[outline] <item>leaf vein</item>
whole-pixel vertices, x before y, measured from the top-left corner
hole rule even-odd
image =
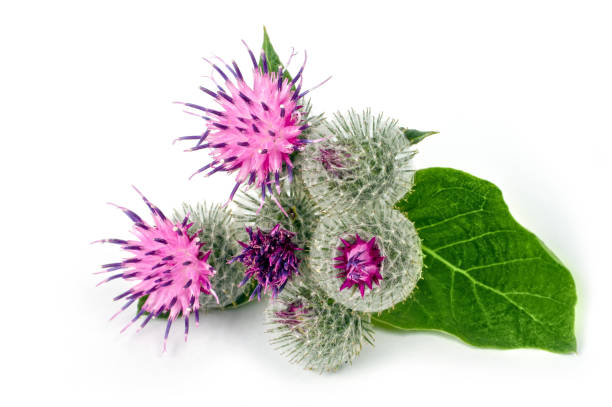
[[[490,328],[491,326],[490,318],[489,314],[481,300],[480,297],[477,292],[476,285],[474,280],[471,281],[472,285],[472,289],[477,303],[481,309],[485,317],[486,323],[487,323],[487,327]]]
[[[456,215],[437,222],[416,228],[419,231],[421,231],[429,228],[438,226],[450,221],[466,216],[477,213],[485,211],[483,207],[479,209],[473,210]]]
[[[504,294],[509,295],[519,295],[530,296],[543,299],[549,300],[560,304],[564,304],[563,302],[551,297],[539,294],[534,293],[524,292],[511,291],[509,292],[504,292]]]
[[[514,301],[503,292],[493,287],[487,285],[475,279],[468,273],[464,270],[456,266],[441,256],[433,250],[423,245],[422,249],[429,254],[435,259],[446,265],[450,270],[454,270],[464,275],[474,283],[506,299],[506,301],[525,314],[529,317],[535,322],[543,326],[547,325],[541,321],[527,310],[519,304]]]
[[[541,260],[543,258],[539,257],[529,257],[527,258],[522,258],[507,260],[507,261],[491,263],[483,265],[475,266],[465,269],[463,270],[467,272],[469,272],[470,271],[484,269],[498,266],[517,263],[527,261]]]
[[[455,246],[461,244],[468,243],[472,241],[477,240],[483,237],[500,233],[502,233],[520,232],[520,231],[512,229],[503,229],[501,230],[491,231],[466,239],[447,244],[447,245],[442,246],[432,249],[435,250],[440,250]]]

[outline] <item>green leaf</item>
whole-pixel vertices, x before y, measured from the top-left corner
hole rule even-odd
[[[400,128],[404,135],[409,141],[413,145],[417,144],[427,137],[433,135],[440,133],[436,131],[421,131],[414,129],[409,129],[401,127]]]
[[[283,66],[283,65],[278,55],[271,44],[270,39],[265,26],[264,27],[264,33],[262,49],[266,56],[268,64],[268,68],[270,72],[277,72],[279,68]],[[283,72],[283,77],[289,80],[293,79],[285,69]],[[260,57],[259,65],[262,66],[262,62]]]
[[[499,189],[493,184],[460,171],[444,168],[431,168],[416,172],[415,189],[396,204],[396,208],[413,221],[422,240],[425,263],[423,278],[410,298],[371,319],[380,325],[405,330],[436,330],[450,333],[475,346],[498,348],[539,348],[560,353],[567,353],[576,351],[574,331],[575,284],[570,273],[540,240],[513,219]]]

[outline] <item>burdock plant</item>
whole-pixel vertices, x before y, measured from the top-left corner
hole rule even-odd
[[[119,207],[133,222],[133,239],[111,238],[100,241],[120,246],[130,256],[120,261],[103,265],[103,273],[113,273],[101,283],[122,278],[133,285],[114,299],[127,301],[115,316],[135,303],[140,307],[124,329],[139,321],[141,329],[156,317],[167,317],[164,346],[174,320],[184,318],[186,339],[192,313],[197,324],[201,309],[227,308],[270,293],[265,313],[273,343],[293,361],[318,372],[333,371],[353,361],[365,343],[374,344],[372,321],[393,328],[442,330],[480,347],[537,347],[559,352],[573,352],[577,348],[573,332],[575,289],[571,275],[537,238],[514,221],[498,189],[490,183],[453,169],[436,168],[415,172],[412,165],[413,146],[433,133],[399,127],[396,121],[370,112],[337,114],[328,122],[312,114],[303,85],[306,58],[292,78],[287,64],[283,65],[264,31],[264,41],[259,59],[247,46],[251,67],[243,71],[235,61],[209,60],[211,85],[199,89],[213,99],[214,107],[185,102],[188,112],[206,121],[200,134],[177,138],[195,143],[188,151],[207,150],[209,161],[194,173],[208,176],[222,171],[235,177],[234,187],[225,206],[184,205],[171,219],[143,196],[154,220],[151,224],[127,208]],[[427,257],[427,272],[421,280],[424,253]]]

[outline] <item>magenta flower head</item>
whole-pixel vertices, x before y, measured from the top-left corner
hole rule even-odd
[[[208,148],[212,161],[195,172],[192,176],[207,171],[207,176],[218,172],[236,173],[236,183],[229,197],[230,202],[240,185],[244,183],[261,189],[262,206],[267,193],[282,210],[273,192],[274,183],[278,194],[281,190],[281,178],[286,173],[291,183],[293,167],[290,155],[312,141],[300,137],[311,124],[304,120],[304,114],[300,100],[314,88],[302,92],[302,76],[306,60],[294,78],[290,81],[281,64],[277,70],[271,72],[265,53],[261,53],[261,66],[259,66],[253,53],[247,46],[252,65],[252,85],[248,83],[234,60],[231,66],[219,59],[225,70],[216,64],[207,60],[212,65],[213,71],[211,78],[217,88],[213,91],[204,87],[199,88],[213,98],[219,107],[214,109],[191,103],[184,103],[187,107],[201,111],[197,115],[207,121],[207,129],[202,135],[182,137],[176,140],[197,140],[196,145],[185,151],[195,151]],[[224,86],[216,82],[214,74],[220,75]]]
[[[300,261],[296,256],[296,251],[302,250],[291,241],[296,234],[282,228],[279,223],[267,233],[257,228],[256,232],[250,227],[245,228],[250,238],[250,243],[238,242],[243,248],[242,253],[229,260],[230,264],[238,260],[246,266],[245,276],[240,285],[245,285],[252,277],[258,282],[249,299],[256,297],[260,300],[262,294],[271,290],[273,299],[281,292],[287,283],[298,271]]]
[[[343,245],[337,248],[341,255],[333,259],[338,262],[334,267],[341,270],[337,277],[345,280],[340,287],[340,291],[347,288],[357,285],[363,298],[366,285],[371,291],[373,282],[379,286],[382,279],[381,272],[381,265],[384,259],[376,243],[376,237],[373,237],[367,242],[356,233],[354,242],[350,243],[344,239],[340,238]]]
[[[207,262],[211,250],[205,253],[201,250],[204,243],[197,237],[200,231],[189,235],[188,230],[193,224],[189,222],[189,214],[180,222],[174,223],[165,216],[162,211],[141,195],[150,210],[154,221],[153,225],[147,224],[140,216],[128,209],[118,206],[134,223],[132,233],[136,236],[136,240],[104,239],[97,242],[116,243],[133,256],[120,262],[103,265],[103,273],[121,270],[121,273],[110,276],[97,285],[119,278],[135,282],[133,287],[114,298],[115,301],[125,298],[127,302],[110,320],[126,309],[141,297],[148,296],[138,314],[120,331],[123,332],[144,314],[148,313],[138,330],[142,329],[150,320],[164,312],[168,312],[169,316],[164,338],[164,352],[171,324],[181,314],[185,321],[185,340],[187,340],[190,313],[194,312],[196,327],[199,322],[199,299],[200,293],[208,294],[217,297],[211,286],[210,279],[216,272]]]

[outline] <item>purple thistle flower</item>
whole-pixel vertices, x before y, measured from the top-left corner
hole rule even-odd
[[[291,183],[293,167],[290,156],[294,152],[300,150],[307,144],[317,141],[299,138],[303,131],[310,127],[310,123],[304,121],[300,99],[312,90],[328,80],[308,90],[302,90],[303,71],[307,60],[305,55],[303,66],[292,80],[288,79],[281,65],[277,71],[270,71],[265,52],[261,53],[261,67],[259,66],[253,53],[247,46],[252,65],[253,85],[248,84],[235,61],[230,65],[219,59],[221,66],[207,60],[212,65],[213,73],[222,76],[223,84],[218,83],[211,77],[217,88],[213,91],[200,86],[202,91],[212,97],[219,106],[219,110],[213,109],[190,103],[184,105],[199,112],[195,115],[207,120],[207,129],[202,135],[182,137],[177,140],[197,140],[196,145],[186,151],[209,149],[212,161],[195,172],[192,176],[207,171],[207,176],[217,172],[237,173],[235,186],[229,197],[230,202],[241,184],[254,185],[261,190],[261,205],[265,201],[266,193],[283,210],[274,194],[273,184],[279,194],[281,190],[281,178],[285,167]]]
[[[258,283],[249,298],[253,299],[256,295],[259,301],[261,294],[271,290],[273,299],[282,291],[286,284],[298,270],[300,261],[296,256],[295,252],[302,249],[293,243],[292,239],[296,234],[282,228],[279,223],[267,233],[258,228],[255,232],[251,227],[245,228],[250,238],[250,243],[238,242],[243,248],[242,253],[231,259],[229,263],[239,261],[246,266],[245,276],[240,286],[244,285],[253,277]]]
[[[384,259],[379,250],[375,237],[366,242],[356,233],[355,240],[352,244],[341,238],[340,239],[343,244],[336,249],[342,254],[334,259],[337,263],[333,267],[343,270],[336,277],[345,279],[340,288],[340,291],[344,289],[357,285],[363,298],[366,285],[371,291],[373,282],[378,285],[382,277],[380,272],[382,263]]]

